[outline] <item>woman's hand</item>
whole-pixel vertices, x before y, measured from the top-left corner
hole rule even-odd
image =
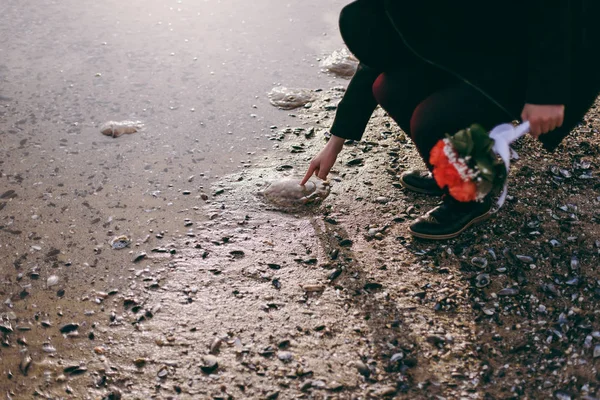
[[[547,105],[525,104],[521,116],[522,121],[530,121],[530,131],[531,135],[537,138],[542,134],[545,134],[563,125],[565,105]]]
[[[313,159],[310,164],[307,172],[300,184],[304,185],[310,178],[314,174],[321,179],[325,180],[331,169],[335,163],[337,156],[342,149],[345,139],[332,135],[331,137],[325,146]]]

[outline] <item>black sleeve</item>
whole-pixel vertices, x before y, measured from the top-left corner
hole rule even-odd
[[[345,139],[360,140],[371,116],[377,105],[372,90],[372,86],[380,73],[362,64],[360,64],[355,74],[351,80],[343,97],[338,106],[334,120],[330,130],[331,134]]]
[[[532,104],[567,104],[570,96],[571,52],[571,0],[530,0],[526,24],[528,32],[528,81],[526,97],[526,102]]]

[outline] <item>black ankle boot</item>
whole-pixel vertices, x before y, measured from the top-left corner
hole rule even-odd
[[[487,198],[482,202],[474,202],[462,203],[455,200],[452,197],[445,195],[441,204],[420,217],[410,226],[409,230],[412,235],[418,238],[434,240],[441,240],[454,238],[470,227],[486,220],[492,216],[491,205],[491,199]]]
[[[440,189],[432,175],[431,172],[422,170],[414,170],[412,171],[407,171],[401,174],[400,179],[400,184],[405,188],[411,191],[434,196],[441,196],[444,192]]]

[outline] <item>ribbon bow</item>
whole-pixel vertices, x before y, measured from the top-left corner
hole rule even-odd
[[[500,156],[506,166],[507,177],[509,172],[510,166],[511,155],[516,159],[518,159],[518,154],[509,146],[515,141],[525,135],[530,130],[530,123],[527,121],[517,126],[508,123],[499,125],[492,129],[489,135],[491,139],[494,139],[493,151]],[[506,179],[502,193],[497,201],[498,209],[502,207],[506,198],[508,189],[508,179]]]

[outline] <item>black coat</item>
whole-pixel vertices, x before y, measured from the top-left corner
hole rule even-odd
[[[402,49],[398,48],[399,53],[407,52],[476,86],[502,106],[502,98],[496,96],[494,83],[482,71],[482,65],[493,66],[494,70],[515,74],[524,87],[524,104],[565,104],[565,122],[561,128],[540,137],[546,149],[553,150],[583,117],[598,95],[600,87],[600,29],[594,25],[600,14],[600,0],[506,0],[494,2],[475,0],[370,0],[384,8],[387,18],[400,38]],[[333,134],[340,119],[350,116],[338,115],[331,130]],[[511,109],[511,119],[521,118]]]

